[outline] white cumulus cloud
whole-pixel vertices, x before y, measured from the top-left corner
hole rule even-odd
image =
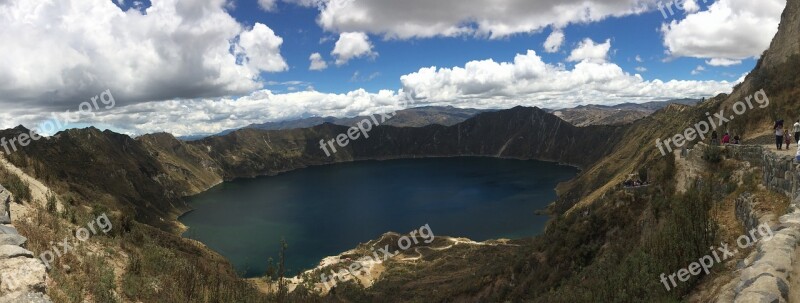
[[[576,62],[579,61],[603,62],[607,61],[608,53],[611,47],[610,39],[607,39],[604,43],[598,44],[588,38],[586,38],[578,44],[578,46],[574,49],[572,51],[566,61]]]
[[[80,103],[108,89],[112,91],[120,106],[139,102],[188,98],[210,98],[249,93],[262,87],[259,78],[260,72],[284,70],[286,65],[278,50],[282,40],[263,24],[257,24],[249,31],[225,11],[226,0],[166,0],[152,1],[151,7],[123,11],[110,0],[67,0],[49,1],[5,0],[0,3],[0,86],[0,105],[19,107],[24,104],[27,112],[45,108],[73,109]]]
[[[467,35],[501,38],[514,34],[536,32],[551,25],[561,29],[569,24],[594,22],[607,18],[638,14],[654,9],[654,0],[596,0],[592,1],[574,0],[549,1],[535,0],[399,0],[287,0],[302,5],[317,7],[320,11],[318,22],[323,29],[333,32],[366,32],[390,38],[404,39]]]
[[[280,47],[283,43],[283,39],[275,35],[274,31],[265,25],[260,23],[256,23],[252,30],[243,32],[240,36],[240,46],[243,52],[242,55],[247,58],[247,65],[259,70],[274,72],[284,71],[288,69],[288,65],[284,60],[280,53]]]
[[[615,104],[627,102],[641,102],[690,97],[696,98],[712,96],[724,92],[730,92],[734,83],[724,81],[644,80],[641,76],[628,74],[619,66],[613,63],[584,60],[576,64],[573,69],[568,70],[562,65],[546,64],[534,51],[530,50],[525,54],[518,54],[512,62],[497,62],[493,60],[471,61],[460,67],[445,68],[429,67],[401,77],[403,90],[415,98],[434,104],[447,104],[466,107],[508,107],[518,105],[534,106],[554,108],[569,107],[586,104]]]
[[[704,66],[700,65],[699,64],[696,68],[691,71],[691,75],[697,75],[701,73],[706,70]]]
[[[352,59],[362,57],[375,57],[379,54],[373,51],[373,46],[366,33],[361,32],[348,32],[344,33],[341,33],[339,38],[335,45],[334,49],[331,54],[336,58],[336,65],[343,65]]]
[[[729,66],[741,64],[743,62],[740,60],[735,60],[720,58],[712,58],[714,59],[706,60],[706,64],[710,65],[711,66]]]
[[[360,89],[341,94],[325,93],[312,90],[287,93],[275,93],[269,90],[259,90],[239,98],[202,98],[140,103],[98,111],[80,122],[98,125],[113,125],[115,130],[135,134],[165,131],[179,135],[214,133],[251,124],[315,116],[356,116],[399,109],[400,101],[410,97],[414,106],[430,105],[481,108],[507,108],[519,105],[558,108],[589,104],[615,104],[627,102],[641,102],[691,97],[696,98],[712,96],[722,92],[730,92],[735,82],[720,81],[644,80],[640,75],[625,73],[620,66],[607,62],[579,61],[571,70],[560,64],[547,64],[532,49],[523,54],[518,54],[512,62],[497,62],[493,60],[471,61],[462,66],[447,68],[428,67],[400,77],[402,88],[397,90],[383,90],[373,93]],[[0,112],[0,126],[11,127],[20,123],[32,125],[49,118],[48,114],[29,113],[25,115],[17,115]],[[267,83],[297,86],[306,86],[301,82],[292,81],[284,83]]]
[[[551,34],[547,38],[543,45],[545,51],[549,53],[554,53],[558,51],[565,40],[565,36],[563,31],[559,30],[553,30]]]
[[[275,9],[277,0],[258,0],[259,7],[264,10],[267,11],[272,11]]]
[[[675,57],[690,57],[721,60],[739,60],[759,56],[769,45],[777,30],[781,14],[786,5],[786,0],[762,0],[758,1],[744,0],[718,0],[709,6],[708,10],[688,14],[683,20],[674,20],[667,24],[662,24],[661,31],[664,36],[664,44],[670,56]]]
[[[328,66],[326,61],[323,59],[321,54],[319,53],[314,53],[309,56],[310,64],[309,70],[316,71],[327,69]]]

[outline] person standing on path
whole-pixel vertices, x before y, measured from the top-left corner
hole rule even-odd
[[[784,128],[784,141],[786,145],[787,150],[789,150],[790,146],[790,142],[791,143],[793,139],[792,135],[788,132],[788,129]]]
[[[794,139],[796,140],[800,140],[800,119],[796,121],[796,122],[793,126]]]
[[[774,128],[776,140],[776,145],[778,150],[782,150],[784,132],[783,125],[783,120],[778,120],[775,125]]]

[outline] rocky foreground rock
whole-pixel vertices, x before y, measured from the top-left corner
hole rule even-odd
[[[46,269],[42,261],[34,257],[32,252],[24,248],[27,239],[19,234],[17,230],[11,225],[9,204],[11,197],[10,193],[0,185],[0,214],[0,240],[0,303],[45,302],[51,302],[46,293]]]
[[[11,224],[10,207],[11,194],[4,188],[0,185],[0,224]]]

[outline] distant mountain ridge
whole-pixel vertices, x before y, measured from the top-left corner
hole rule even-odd
[[[610,125],[627,124],[651,115],[657,111],[671,104],[695,105],[702,100],[695,99],[674,99],[676,100],[645,102],[647,103],[624,103],[610,106],[590,104],[591,105],[583,105],[573,108],[553,110],[548,109],[547,111],[555,115],[576,126],[603,125]]]
[[[677,99],[665,101],[658,101],[643,103],[626,103],[608,106],[604,105],[582,105],[574,108],[553,110],[548,108],[544,110],[555,115],[576,126],[627,124],[650,115],[656,111],[670,104],[696,105],[700,100],[695,99]],[[387,121],[384,125],[399,127],[421,127],[436,124],[446,126],[451,126],[464,121],[480,113],[494,111],[490,109],[458,108],[451,106],[425,106],[401,110],[391,119]],[[229,129],[213,135],[202,135],[180,136],[176,138],[186,141],[193,141],[212,136],[222,136],[243,128],[247,128],[267,130],[282,130],[308,128],[321,125],[327,123],[351,127],[368,116],[360,116],[349,118],[329,117],[312,117],[276,122],[269,122],[249,125],[238,129]]]
[[[420,127],[436,124],[446,126],[450,126],[464,121],[480,113],[494,110],[486,110],[467,108],[458,108],[450,106],[426,106],[406,109],[397,111],[395,116],[391,119],[386,121],[383,125],[399,127]],[[361,116],[346,118],[329,117],[312,117],[276,122],[269,122],[258,124],[251,124],[240,129],[247,128],[266,130],[283,130],[315,127],[327,123],[351,127],[358,122],[368,118],[367,116]],[[211,136],[219,136],[228,134],[238,129],[229,129],[213,135],[205,135],[183,136],[177,138],[188,141],[198,140]]]

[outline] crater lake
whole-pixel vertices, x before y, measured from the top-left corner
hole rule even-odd
[[[288,245],[285,262],[290,276],[316,266],[325,257],[339,254],[390,231],[405,234],[428,223],[435,236],[465,237],[477,241],[501,238],[519,238],[535,236],[543,230],[548,217],[536,214],[537,210],[545,209],[556,197],[555,188],[558,183],[574,178],[578,172],[577,168],[541,161],[470,157],[454,157],[355,162],[305,168],[273,176],[237,180],[220,184],[201,194],[188,198],[192,211],[182,216],[179,220],[189,228],[182,236],[200,241],[230,260],[243,277],[263,276],[270,257],[277,262],[282,238]]]

